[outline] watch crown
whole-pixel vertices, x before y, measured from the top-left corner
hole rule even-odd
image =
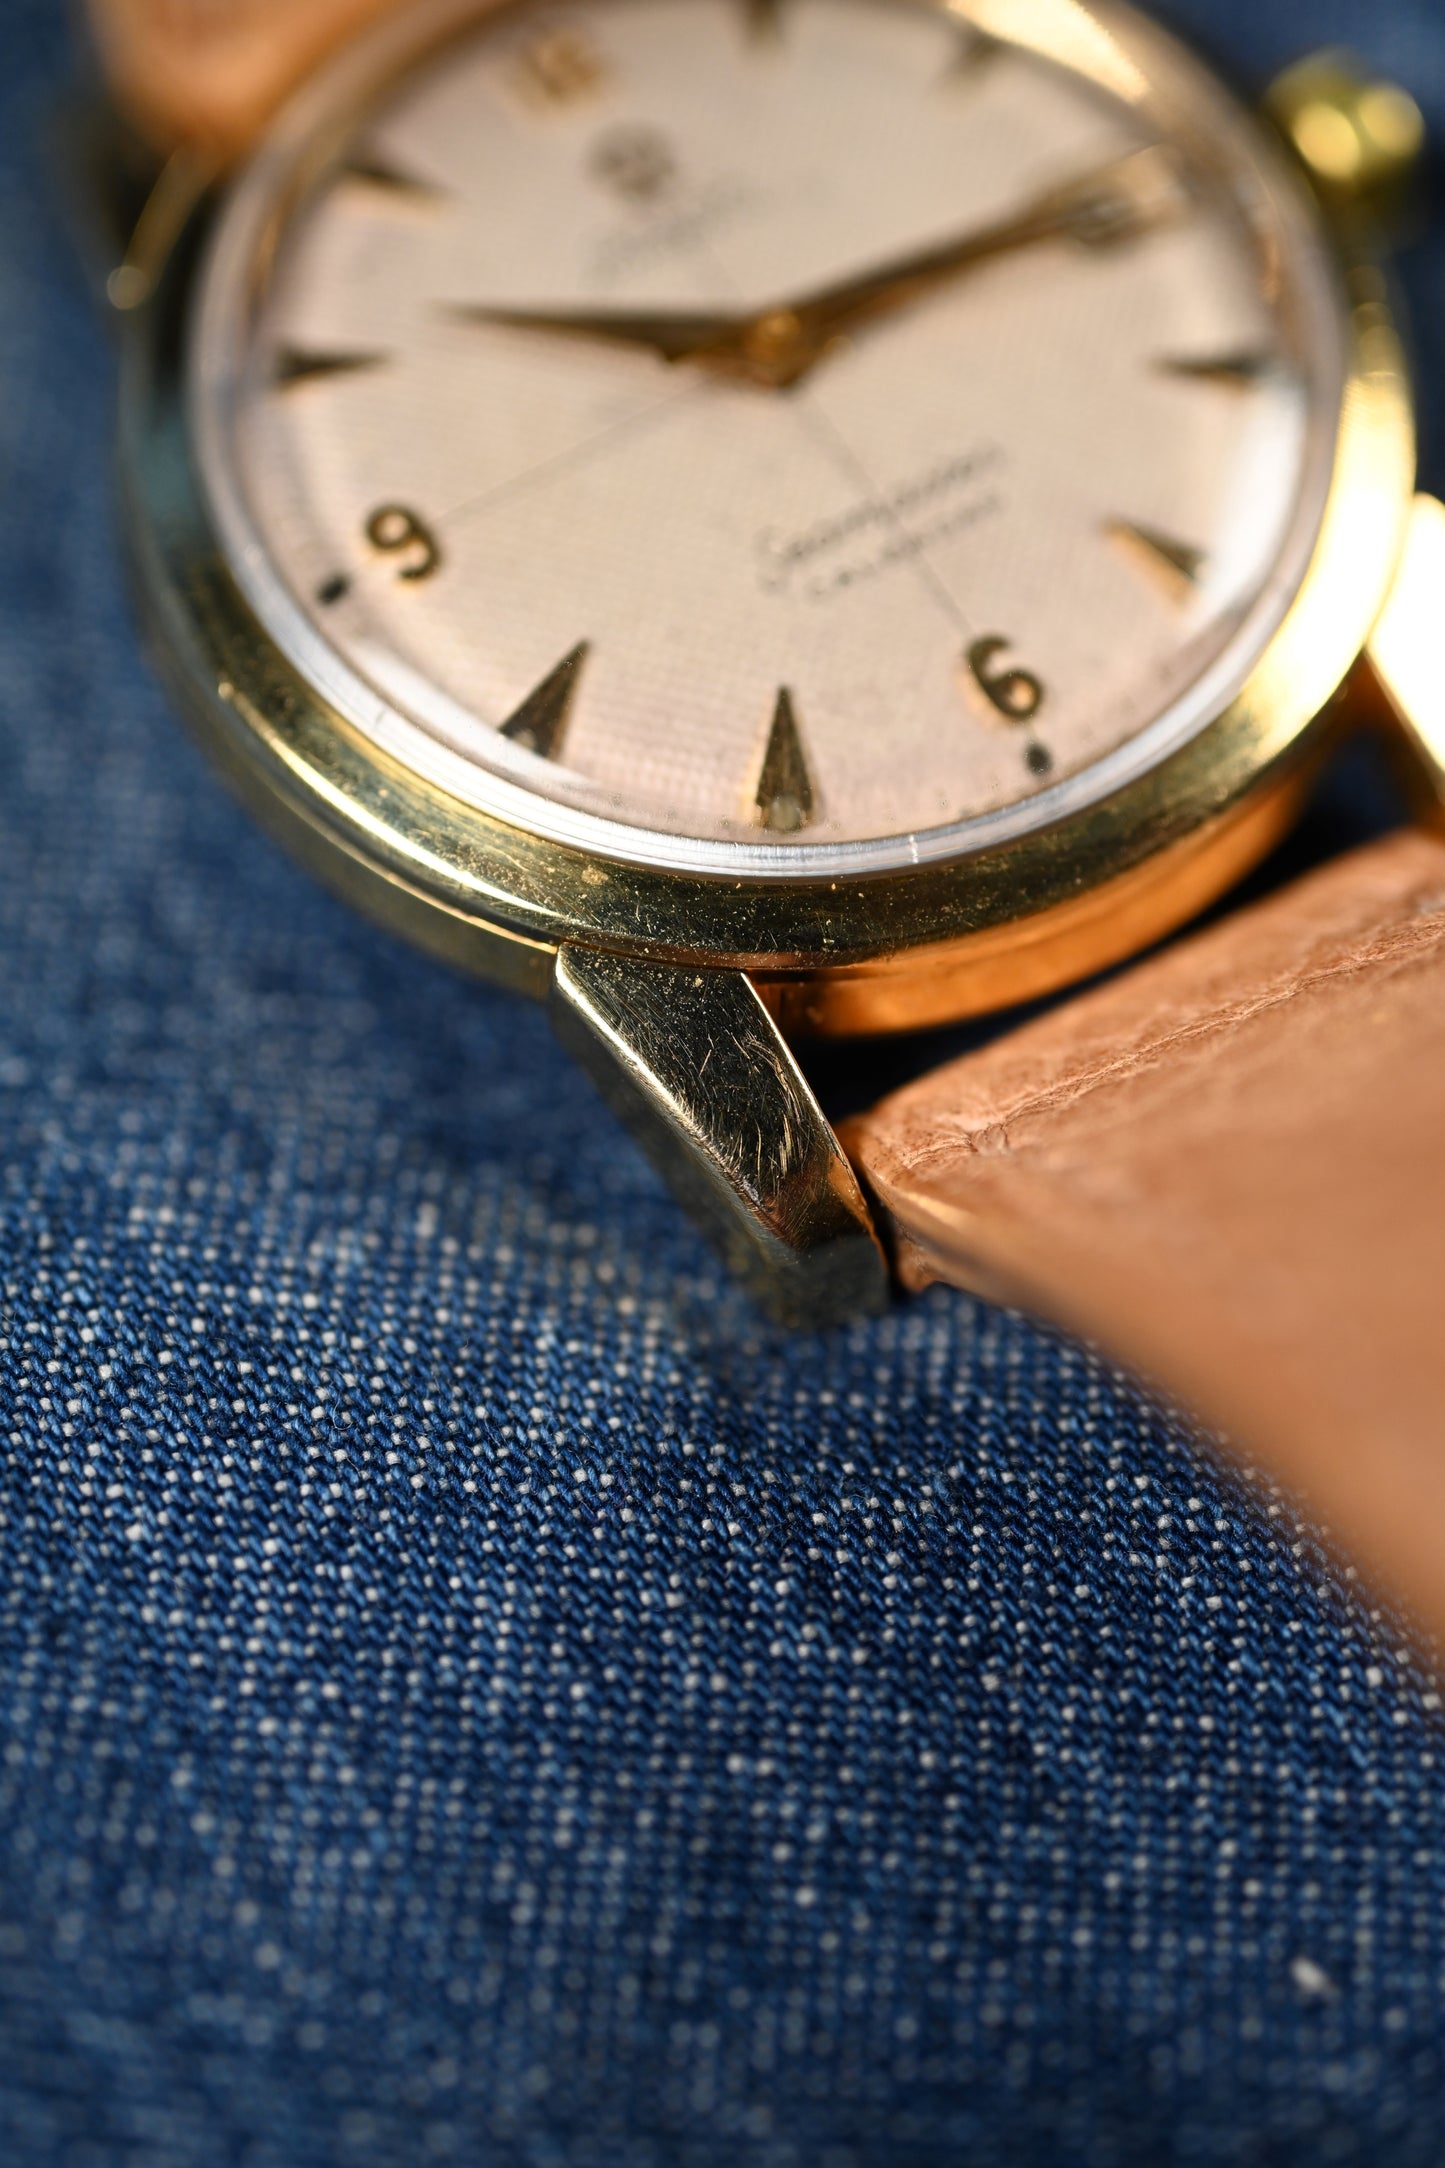
[[[1425,122],[1419,105],[1404,87],[1381,77],[1349,52],[1333,49],[1309,55],[1280,75],[1265,94],[1264,107],[1299,157],[1326,206],[1352,223],[1363,221],[1376,227],[1392,224],[1403,212],[1426,145]]]

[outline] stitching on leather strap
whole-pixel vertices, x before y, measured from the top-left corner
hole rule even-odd
[[[983,1125],[962,1124],[928,1151],[921,1165],[963,1149],[978,1156],[1011,1149],[1010,1126],[1033,1116],[1075,1104],[1098,1089],[1145,1072],[1176,1051],[1231,1033],[1262,1015],[1289,1007],[1302,996],[1369,971],[1402,967],[1439,945],[1445,934],[1445,905],[1437,894],[1427,900],[1417,896],[1398,907],[1417,914],[1320,965],[1293,975],[1287,983],[1175,1024],[1122,1053],[1073,1072],[1002,1109]]]

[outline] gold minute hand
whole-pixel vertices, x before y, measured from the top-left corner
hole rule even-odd
[[[1177,165],[1168,150],[1150,146],[1051,189],[994,224],[856,274],[791,303],[776,304],[720,331],[688,357],[737,372],[772,388],[787,388],[810,372],[844,333],[869,319],[909,306],[936,286],[1001,257],[1068,234],[1096,246],[1115,245],[1153,227],[1179,208],[1186,196]]]

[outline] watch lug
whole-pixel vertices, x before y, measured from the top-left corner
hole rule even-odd
[[[1419,105],[1404,87],[1381,77],[1348,51],[1329,49],[1309,55],[1279,75],[1265,93],[1264,108],[1303,165],[1322,204],[1353,244],[1379,248],[1394,243],[1409,220],[1426,141],[1425,123]]]
[[[1421,494],[1412,511],[1405,550],[1392,592],[1365,656],[1368,682],[1387,725],[1391,727],[1406,756],[1406,779],[1421,815],[1437,826],[1445,825],[1445,504]]]
[[[887,1270],[858,1181],[778,1028],[747,975],[735,970],[684,968],[564,946],[555,961],[550,1008],[557,1032],[760,1303],[785,1324],[819,1326],[881,1310],[889,1297]]]
[[[114,109],[98,99],[88,101],[78,97],[61,106],[50,119],[47,148],[68,230],[100,305],[110,305],[109,285],[118,267],[123,265],[163,164],[152,148]]]
[[[51,130],[51,151],[71,232],[99,303],[123,316],[147,304],[184,227],[215,175],[211,164],[185,148],[162,159],[120,113],[101,103],[76,103],[62,109]]]

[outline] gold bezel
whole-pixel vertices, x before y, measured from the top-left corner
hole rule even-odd
[[[124,379],[121,443],[128,532],[145,614],[164,668],[192,721],[243,793],[325,878],[385,922],[463,966],[538,994],[545,992],[555,951],[565,944],[753,973],[792,1028],[844,1032],[913,1028],[1025,999],[1118,960],[1185,920],[1263,852],[1288,818],[1317,729],[1382,611],[1404,540],[1414,480],[1414,432],[1404,361],[1376,274],[1344,276],[1348,360],[1331,487],[1315,556],[1291,609],[1238,697],[1188,742],[1135,781],[1052,825],[948,862],[852,879],[736,879],[597,858],[494,818],[394,762],[323,701],[261,628],[226,566],[191,454],[183,383],[189,299],[209,216],[203,205],[171,257],[150,307],[133,321]],[[1073,0],[1034,0],[1020,12],[993,0],[951,8],[982,23],[1078,20],[1079,33],[1104,42],[1095,64],[1123,66],[1120,48]]]

